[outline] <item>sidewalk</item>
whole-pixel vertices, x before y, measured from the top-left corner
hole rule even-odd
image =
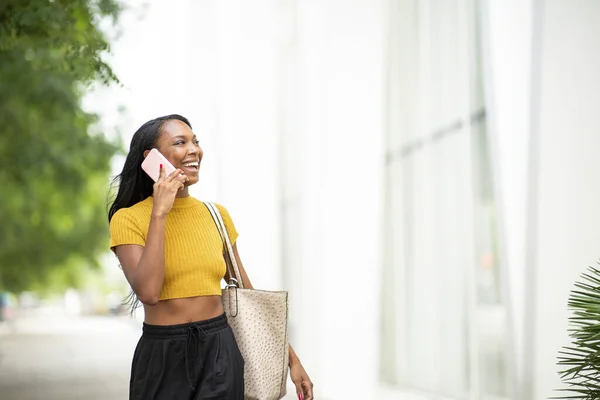
[[[0,337],[5,336],[11,333],[12,329],[9,322],[5,321],[0,321]]]
[[[59,316],[26,317],[16,321],[15,329],[10,331],[6,324],[0,328],[0,391],[2,400],[74,400],[78,399],[99,400],[103,399],[126,400],[128,396],[128,387],[130,359],[140,334],[131,324],[119,318],[101,317],[89,317],[83,318]]]

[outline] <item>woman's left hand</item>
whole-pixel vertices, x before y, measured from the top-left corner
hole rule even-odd
[[[296,392],[299,400],[314,400],[313,391],[313,384],[299,360],[295,362],[290,365],[290,377],[296,388]]]

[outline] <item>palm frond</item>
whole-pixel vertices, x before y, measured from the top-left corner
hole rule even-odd
[[[558,357],[558,365],[565,368],[559,371],[560,378],[568,387],[557,390],[566,396],[554,397],[551,399],[568,399],[595,400],[600,398],[600,269],[590,266],[587,271],[581,275],[580,281],[575,283],[575,288],[571,292],[568,302],[568,307],[572,314],[569,320],[570,325],[569,334],[571,341],[570,346],[564,346]]]

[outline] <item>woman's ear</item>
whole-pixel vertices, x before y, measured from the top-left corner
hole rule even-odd
[[[151,150],[145,150],[143,154],[144,156],[144,158],[146,158],[150,151]]]

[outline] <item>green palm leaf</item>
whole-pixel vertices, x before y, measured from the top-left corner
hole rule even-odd
[[[581,280],[575,283],[575,289],[571,291],[568,303],[569,310],[573,313],[569,319],[570,327],[569,331],[572,342],[569,346],[563,346],[563,350],[559,352],[558,365],[565,368],[558,372],[562,380],[568,387],[557,391],[566,394],[560,397],[553,397],[553,399],[568,399],[595,400],[600,398],[600,270],[591,266],[587,272],[581,275]]]

